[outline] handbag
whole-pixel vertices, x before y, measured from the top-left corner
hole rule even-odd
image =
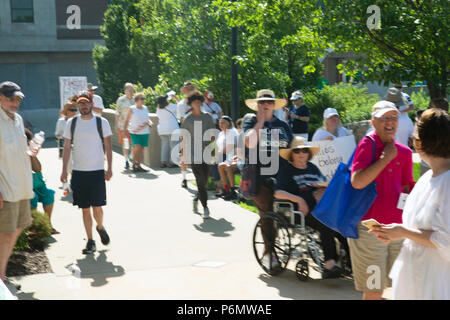
[[[257,196],[259,190],[260,174],[260,167],[256,164],[251,164],[247,163],[243,165],[240,186],[240,192],[241,196],[247,200],[251,200]]]
[[[330,228],[338,232],[346,238],[358,238],[357,225],[372,205],[377,196],[376,183],[377,182],[373,181],[363,189],[355,189],[351,184],[351,168],[356,149],[347,164],[340,163],[321,199],[312,212],[313,216],[318,220]],[[374,163],[375,155],[375,142],[372,137],[367,136],[372,142],[373,149],[372,164]]]

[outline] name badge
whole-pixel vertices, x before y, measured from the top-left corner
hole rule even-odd
[[[403,210],[408,196],[410,194],[402,193],[401,192],[398,202],[397,207],[398,209]]]

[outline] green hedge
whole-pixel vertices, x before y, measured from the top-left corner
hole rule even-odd
[[[22,251],[28,249],[39,250],[43,250],[47,244],[47,240],[51,235],[51,227],[50,222],[47,215],[43,213],[36,210],[32,210],[32,224],[29,228],[25,229],[19,237],[15,245],[14,250],[17,251]]]
[[[381,98],[376,94],[369,94],[366,87],[357,86],[344,83],[341,83],[330,86],[326,86],[322,89],[314,89],[304,93],[305,95],[305,104],[310,108],[311,116],[309,128],[310,136],[311,137],[317,129],[321,127],[323,123],[323,111],[327,108],[331,107],[336,109],[339,113],[343,124],[370,119],[371,117],[371,107]]]

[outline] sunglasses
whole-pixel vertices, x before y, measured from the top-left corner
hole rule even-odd
[[[274,101],[272,100],[264,100],[260,101],[257,103],[262,105],[264,104],[268,104],[273,105],[274,103]]]
[[[306,148],[300,148],[296,149],[293,149],[292,152],[296,154],[303,153],[309,153],[309,150]]]

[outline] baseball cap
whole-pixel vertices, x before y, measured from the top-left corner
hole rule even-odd
[[[296,92],[292,93],[290,100],[294,101],[295,100],[302,98],[303,98],[303,95],[301,91],[294,91]]]
[[[205,97],[209,100],[213,100],[214,98],[214,96],[213,92],[210,91],[206,91],[205,93]]]
[[[392,102],[384,100],[377,102],[372,108],[372,118],[379,118],[383,116],[386,113],[390,111],[395,111],[399,114],[400,114],[399,110],[398,110],[393,102]]]
[[[87,90],[91,90],[93,91],[99,88],[97,87],[99,86],[95,86],[91,83],[88,83],[87,86]]]
[[[336,109],[332,108],[327,108],[326,110],[325,108],[323,115],[324,119],[327,119],[331,117],[332,116],[336,115],[340,116],[339,115]]]
[[[15,83],[14,82],[6,81],[7,82],[2,82],[0,85],[0,94],[4,95],[5,97],[10,98],[17,96],[22,98],[22,100],[25,96],[21,91],[21,87]]]
[[[85,102],[92,102],[92,97],[90,93],[86,91],[82,91],[78,93],[77,98],[77,99],[76,103],[84,101]]]

